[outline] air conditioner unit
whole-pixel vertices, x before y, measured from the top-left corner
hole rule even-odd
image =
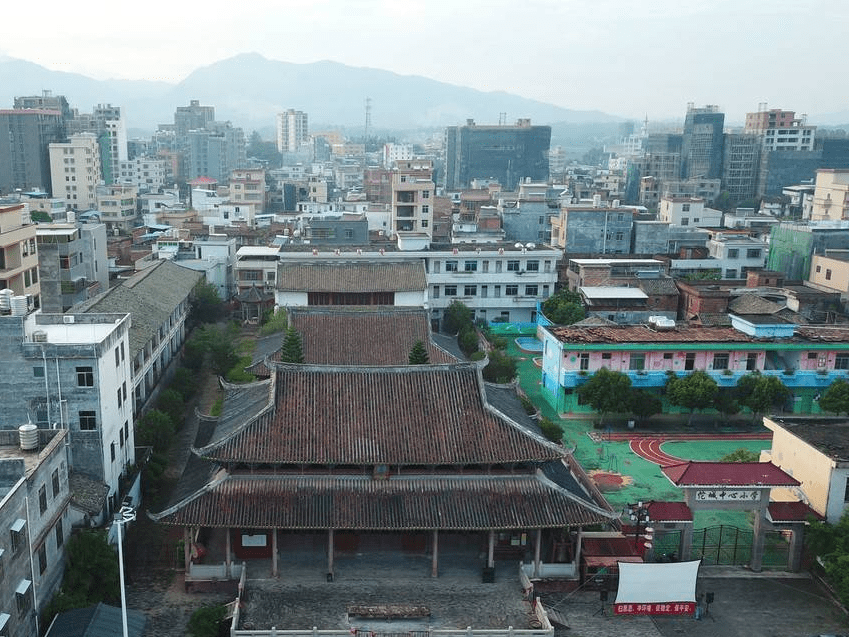
[[[66,324],[73,324],[75,321],[75,316],[73,315],[64,315],[63,318],[63,323]]]

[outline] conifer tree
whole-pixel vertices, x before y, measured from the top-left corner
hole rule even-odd
[[[421,365],[429,363],[429,357],[423,342],[419,339],[414,345],[409,355],[409,365]]]
[[[281,351],[281,362],[288,363],[304,363],[304,359],[302,345],[302,340],[300,334],[294,327],[290,326],[286,331]]]

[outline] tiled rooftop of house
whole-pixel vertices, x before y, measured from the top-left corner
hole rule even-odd
[[[715,462],[697,462],[692,461],[663,467],[662,472],[677,486],[715,486],[732,487],[775,486],[798,486],[800,482],[770,462],[739,462],[735,463]]]
[[[278,278],[277,289],[283,292],[339,292],[352,293],[424,291],[427,286],[424,265],[422,261],[388,262],[378,262],[339,261],[341,262],[296,263],[283,262],[278,265]]]
[[[673,343],[684,342],[748,342],[754,339],[733,328],[713,327],[690,327],[680,326],[667,330],[656,330],[640,325],[612,325],[610,326],[570,326],[549,328],[550,332],[561,342],[578,343],[642,343],[665,342]]]

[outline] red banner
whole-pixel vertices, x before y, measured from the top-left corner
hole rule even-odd
[[[696,602],[658,602],[656,603],[620,603],[614,604],[614,614],[695,614]]]

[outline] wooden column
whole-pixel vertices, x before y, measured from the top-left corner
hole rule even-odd
[[[328,569],[327,571],[329,576],[332,576],[334,569],[334,529],[330,528],[328,532],[328,553],[327,557],[328,561]]]
[[[534,577],[540,577],[540,569],[541,563],[540,556],[541,546],[542,532],[541,528],[536,531],[535,545],[534,552]]]
[[[489,534],[488,543],[488,551],[487,566],[491,568],[494,567],[494,554],[495,538],[495,534],[494,530],[490,530]]]
[[[231,529],[227,527],[226,531],[225,552],[225,566],[226,570],[225,575],[227,579],[231,578],[232,569],[231,552]]]
[[[185,573],[188,578],[190,571],[191,545],[190,539],[191,535],[190,527],[186,527],[184,530],[184,559]]]
[[[576,568],[579,573],[580,569],[580,565],[582,546],[582,527],[578,527],[577,534],[576,548],[574,556],[574,561]]]
[[[433,530],[432,551],[432,577],[438,577],[438,530]]]
[[[277,534],[277,530],[275,527],[272,531],[272,577],[278,577],[278,557]]]

